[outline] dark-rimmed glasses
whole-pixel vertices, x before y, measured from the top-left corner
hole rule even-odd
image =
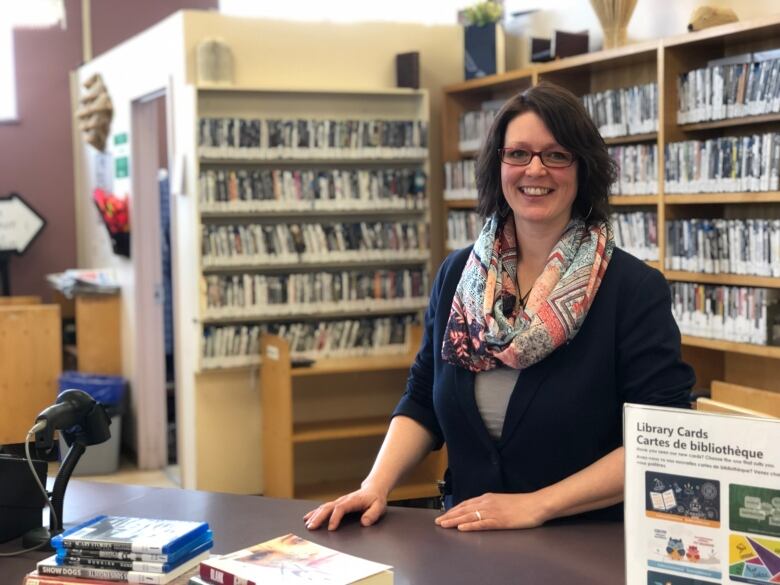
[[[498,148],[499,156],[502,162],[515,166],[526,166],[530,164],[534,156],[538,156],[543,165],[550,168],[565,168],[571,166],[575,160],[575,155],[566,151],[558,150],[533,151],[525,149],[513,147]]]

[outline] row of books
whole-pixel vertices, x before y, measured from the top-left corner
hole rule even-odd
[[[395,301],[400,308],[408,302],[428,298],[428,277],[426,269],[405,269],[400,270],[358,270],[334,272],[315,272],[274,275],[246,274],[227,276],[214,275],[206,276],[206,301],[209,314],[229,314],[234,310],[253,309],[257,312],[267,311],[271,314],[293,313],[310,308],[316,311],[325,312],[359,306],[370,311],[373,305],[388,306],[377,301]]]
[[[452,250],[462,248],[473,244],[480,232],[483,226],[483,222],[475,211],[469,210],[454,210],[448,212],[447,227],[447,248]]]
[[[292,534],[288,534],[224,555],[208,554],[212,545],[211,532],[205,522],[110,516],[98,516],[58,536],[55,541],[57,554],[38,563],[36,570],[25,577],[24,585],[103,585],[122,582],[168,585],[256,585],[278,583],[315,583],[379,585],[393,585],[392,567],[327,548]],[[155,571],[160,565],[171,565],[168,571]]]
[[[322,209],[373,209],[380,207],[402,209],[423,209],[427,203],[425,198],[427,177],[423,170],[410,168],[388,169],[352,169],[342,170],[270,169],[241,170],[229,169],[210,169],[200,174],[199,187],[201,210],[265,210],[286,209],[299,210]]]
[[[678,77],[678,108],[677,120],[679,124],[684,124],[780,112],[780,50],[774,50],[743,54],[712,61],[705,67],[684,73]]]
[[[778,175],[780,168],[780,133],[773,132],[738,137],[728,136],[701,141],[694,140],[667,144],[665,148],[665,192],[670,193],[725,192],[742,192],[777,191],[780,186]]]
[[[585,95],[581,98],[586,109],[603,137],[607,138],[655,132],[658,128],[658,89],[657,82],[624,88],[608,90]]]
[[[658,192],[657,144],[637,144],[631,145],[609,146],[609,155],[617,162],[619,171],[617,180],[612,186],[612,193],[616,195],[635,195],[654,194]]]
[[[206,522],[167,520],[100,515],[68,530],[52,539],[56,554],[39,562],[35,572],[25,577],[25,585],[98,584],[118,582],[185,585],[193,573],[199,571],[199,564],[209,558],[209,551],[213,545],[213,535]]]
[[[199,123],[199,152],[204,158],[215,157],[260,158],[326,158],[342,156],[346,158],[397,156],[426,156],[428,144],[428,123],[424,120],[337,119],[252,119],[219,117],[221,118],[200,118]]]
[[[646,261],[657,261],[659,257],[658,246],[657,212],[642,212],[638,211],[626,213],[613,213],[610,218],[616,245],[636,257]]]
[[[275,323],[252,325],[204,326],[201,352],[205,361],[214,358],[259,356],[260,334],[268,333],[280,336],[289,344],[291,353],[297,356],[315,358],[356,356],[407,353],[410,338],[409,329],[414,318],[410,315],[311,322]]]
[[[780,219],[686,219],[684,220],[668,221],[666,225],[667,235],[665,264],[667,269],[700,272],[714,274],[736,274],[780,277]]]
[[[445,163],[445,183],[444,200],[463,199],[469,199],[476,198],[477,191],[475,170],[476,166],[474,159],[465,160]]]
[[[499,101],[488,101],[483,103],[480,110],[464,112],[459,118],[459,151],[463,153],[468,153],[478,150],[489,131],[495,117],[503,102]]]
[[[688,335],[762,345],[776,345],[780,343],[780,331],[776,334],[772,331],[780,329],[778,318],[778,303],[780,291],[771,289],[676,282],[670,284],[672,297],[672,310],[681,332]]]
[[[248,263],[272,263],[336,261],[353,258],[358,254],[365,258],[384,258],[387,251],[401,252],[428,253],[428,224],[424,221],[398,222],[366,222],[338,223],[205,225],[202,229],[202,253],[204,266],[218,265],[230,257]]]

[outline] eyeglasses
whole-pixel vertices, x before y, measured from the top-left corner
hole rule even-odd
[[[498,148],[499,156],[502,162],[515,166],[526,166],[530,164],[534,156],[538,156],[543,165],[550,168],[563,168],[571,166],[575,160],[575,155],[570,152],[559,150],[532,151],[524,149],[512,147]]]

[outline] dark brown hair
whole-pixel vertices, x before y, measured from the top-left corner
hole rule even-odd
[[[501,216],[509,212],[509,206],[504,196],[501,184],[501,162],[498,150],[503,147],[507,126],[517,116],[529,111],[537,114],[559,144],[575,155],[577,162],[577,178],[578,188],[572,211],[573,217],[581,217],[590,225],[608,221],[610,212],[609,201],[610,186],[617,179],[617,165],[608,153],[606,145],[597,128],[578,98],[566,89],[548,82],[542,82],[509,99],[497,113],[476,162],[476,180],[478,192],[478,203],[477,210],[484,219],[498,212]]]

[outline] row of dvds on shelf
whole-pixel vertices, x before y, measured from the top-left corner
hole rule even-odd
[[[253,119],[221,117],[199,119],[199,153],[204,157],[218,157],[222,156],[255,158],[274,158],[302,156],[314,158],[320,157],[325,158],[342,155],[348,157],[408,155],[415,153],[419,156],[425,156],[428,145],[428,123],[424,120],[338,119]]]
[[[659,260],[658,241],[657,216],[656,212],[642,212],[638,211],[626,213],[611,213],[610,220],[614,235],[616,246],[644,261],[655,261]]]
[[[378,207],[387,207],[397,209],[423,209],[426,205],[426,174],[422,169],[402,168],[388,169],[311,170],[291,169],[218,169],[201,172],[199,182],[201,210],[226,210],[259,211],[279,209],[305,210],[312,209],[374,209]]]
[[[502,100],[483,101],[480,110],[468,111],[460,115],[459,120],[459,151],[465,153],[478,150],[484,138],[488,133],[497,112],[503,104]]]
[[[444,200],[476,198],[477,191],[476,182],[476,162],[472,159],[450,162],[445,162],[444,166],[445,176]]]
[[[780,345],[780,306],[778,302],[780,290],[678,282],[670,283],[672,299],[672,311],[682,334],[701,337],[761,345]]]
[[[383,307],[395,306],[402,308],[419,307],[419,299],[427,299],[429,282],[427,271],[420,269],[403,269],[399,270],[372,270],[330,271],[269,275],[247,273],[227,276],[211,275],[205,277],[207,313],[211,316],[221,315],[228,316],[251,310],[258,314],[280,315],[309,310],[327,312],[361,309],[371,311],[374,304]]]
[[[665,264],[667,269],[691,271],[714,274],[735,274],[780,277],[780,219],[687,219],[666,222],[666,239]]]
[[[743,54],[712,61],[705,67],[684,73],[678,77],[678,109],[677,120],[679,124],[684,124],[749,116],[780,112],[780,50],[774,50]]]
[[[665,148],[665,193],[726,192],[746,192],[777,191],[780,186],[778,182],[778,173],[780,169],[780,132],[767,133],[742,136],[727,136],[701,141],[694,140],[667,144]]]
[[[415,319],[411,314],[398,316],[311,322],[275,323],[252,325],[204,326],[201,351],[206,367],[220,365],[220,359],[225,364],[235,363],[235,357],[259,361],[260,336],[267,333],[277,335],[285,339],[293,356],[314,358],[398,354],[409,353],[410,328]]]
[[[472,210],[452,210],[448,212],[447,225],[447,248],[453,250],[465,247],[473,244],[482,228],[484,223],[476,212]]]
[[[637,195],[654,194],[658,192],[658,178],[657,155],[658,149],[656,144],[637,144],[631,145],[610,146],[608,150],[610,155],[616,162],[618,166],[618,175],[617,180],[612,186],[612,195]]]
[[[367,259],[371,252],[427,252],[429,245],[428,224],[422,221],[406,222],[301,223],[218,225],[204,225],[202,229],[202,252],[204,267],[214,263],[218,264],[225,258],[236,258],[253,263],[277,261],[283,263],[300,260],[325,261],[338,261],[346,253],[349,258],[358,253]]]
[[[655,132],[658,128],[658,87],[656,83],[640,85],[617,89],[611,89],[582,96],[582,101],[591,118],[604,138],[608,138]]]

